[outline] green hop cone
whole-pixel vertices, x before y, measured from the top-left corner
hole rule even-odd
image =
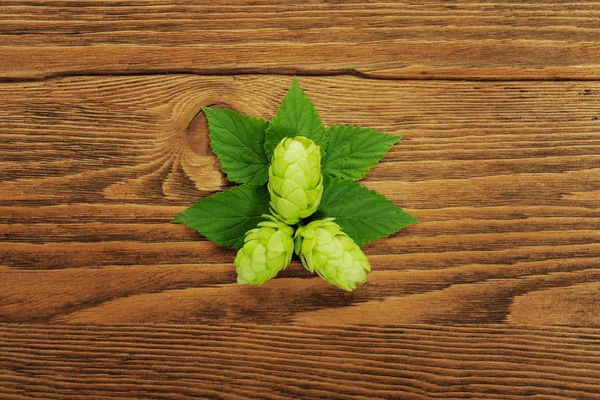
[[[370,271],[370,266],[367,258],[358,245],[347,234],[342,231],[340,226],[334,222],[332,217],[321,220],[316,220],[303,227],[299,227],[295,236],[295,250],[307,270],[315,272],[329,283],[348,291],[356,289],[356,285],[365,282]]]
[[[243,284],[260,285],[274,277],[290,263],[294,248],[293,237],[293,228],[283,223],[272,216],[266,215],[262,216],[270,220],[259,223],[257,228],[250,230],[246,233],[244,246],[238,252],[234,262],[238,276],[238,283]]]
[[[321,158],[320,147],[306,137],[299,136],[294,138],[285,138],[275,148],[269,169],[269,178],[268,187],[270,194],[272,210],[287,224],[291,225],[295,224],[301,219],[309,216],[317,210],[323,193],[323,178],[321,172]]]

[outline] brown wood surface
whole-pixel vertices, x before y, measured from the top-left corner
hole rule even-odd
[[[421,399],[432,398],[600,398],[600,2],[320,2],[286,3],[225,1],[213,6],[185,1],[83,2],[0,1],[0,399],[376,398]],[[368,283],[351,293],[343,292],[308,274],[297,261],[275,279],[258,288],[235,285],[234,251],[220,248],[185,227],[168,222],[191,203],[228,186],[210,149],[202,106],[221,106],[270,120],[295,73],[327,124],[346,123],[371,127],[404,137],[362,183],[384,194],[417,217],[421,222],[364,248],[373,268]]]
[[[70,1],[3,0],[0,9],[0,79],[28,79],[52,76],[122,73],[194,72],[207,74],[262,73],[355,74],[379,78],[512,79],[600,79],[600,2],[563,0],[535,1],[510,0],[501,2],[487,1],[450,2],[445,0],[388,2],[306,0],[302,2],[227,0],[217,2],[181,0],[162,1],[150,0],[123,2],[100,0]]]

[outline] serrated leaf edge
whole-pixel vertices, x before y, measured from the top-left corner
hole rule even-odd
[[[206,200],[221,197],[226,193],[240,189],[243,189],[244,186],[256,188],[263,187],[265,185],[243,184],[244,185],[235,186],[231,188],[224,190],[220,191],[209,196],[201,199],[195,202],[174,218],[171,222],[176,223],[182,224],[191,229],[201,234],[205,238],[209,240],[218,245],[229,248],[234,249],[238,249],[242,247],[236,247],[235,243],[238,242],[238,239],[235,240],[231,239],[227,241],[228,243],[221,241],[216,241],[210,238],[204,233],[200,230],[190,226],[185,223],[185,218],[182,217],[182,215],[199,203]],[[248,220],[255,217],[242,216],[240,217]],[[255,218],[264,218],[262,213],[261,216]],[[220,218],[218,219],[228,219],[226,218]],[[233,227],[227,228],[232,229]],[[241,244],[243,245],[243,240]],[[268,198],[267,201],[268,206]]]
[[[384,195],[368,188],[355,181],[352,181],[335,177],[328,177],[328,182],[324,182],[324,185],[331,184],[331,181],[346,182],[350,182],[359,186],[363,190],[365,190],[373,194],[378,197],[382,198],[383,200],[392,204],[398,209],[412,218],[413,221],[399,228],[386,236],[380,236],[372,240],[364,241],[364,243],[361,243],[355,240],[360,247],[372,242],[389,237],[395,234],[401,230],[405,228],[418,222],[418,219],[400,207],[393,201],[389,199]],[[350,219],[360,221],[360,219],[355,217],[343,217],[346,219]]]
[[[338,179],[356,182],[363,179],[370,173],[372,169],[378,165],[385,156],[403,137],[399,135],[394,135],[371,128],[354,125],[339,124],[335,124],[330,126],[326,130],[326,135],[329,135],[329,129],[334,127],[353,128],[368,130],[383,134],[396,139],[389,147],[385,152],[381,158],[374,166],[368,167],[366,171],[361,178],[356,179],[344,178],[336,175],[328,174],[325,171],[324,174],[333,179]],[[356,170],[361,173],[362,173],[362,170]]]
[[[263,119],[258,117],[251,116],[246,114],[240,113],[230,109],[214,107],[201,107],[202,110],[206,118],[209,129],[209,141],[210,147],[212,151],[216,156],[219,163],[219,169],[225,176],[228,181],[241,184],[247,184],[262,185],[266,183],[268,179],[268,173],[264,182],[259,183],[249,182],[245,182],[237,180],[232,179],[224,168],[224,165],[222,157],[215,149],[213,145],[213,139],[214,135],[211,130],[211,124],[206,109],[211,110],[222,110],[234,113],[258,122],[263,122],[266,124],[265,131],[265,140],[263,143],[263,149],[266,142],[266,131],[270,125],[269,121]],[[265,154],[266,162],[267,160],[266,168],[268,169],[270,162],[269,157]],[[258,156],[260,157],[260,155],[254,152]]]
[[[300,95],[307,99],[312,106],[321,127],[322,135],[321,139],[324,143],[320,144],[315,142],[320,147],[321,155],[321,160],[324,157],[328,143],[327,133],[327,129],[325,128],[317,110],[310,98],[300,86],[296,76],[294,76],[290,87],[282,99],[281,103],[278,108],[276,113],[273,117],[274,120],[283,106],[287,96],[295,86],[299,91]],[[280,141],[287,137],[282,138],[278,141],[269,139],[269,133],[271,128],[271,124],[269,121],[269,125],[266,130],[265,141],[265,152],[269,161],[275,148]],[[296,135],[306,137],[314,141],[314,139],[302,134],[298,134]],[[297,107],[292,107],[297,112]]]

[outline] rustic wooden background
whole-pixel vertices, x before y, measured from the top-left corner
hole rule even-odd
[[[600,398],[600,3],[572,1],[468,1],[345,2],[304,0],[300,5],[271,1],[81,1],[1,0],[0,13],[0,398],[9,399],[365,398],[535,398],[548,399]],[[368,283],[352,294],[343,292],[306,273],[297,262],[262,288],[235,285],[234,252],[222,249],[169,220],[198,198],[210,195],[227,185],[209,148],[202,106],[216,105],[271,119],[294,74],[314,101],[326,124],[349,122],[405,136],[362,183],[388,196],[422,222],[365,248],[374,270]]]

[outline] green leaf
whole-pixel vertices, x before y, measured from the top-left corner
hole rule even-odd
[[[319,208],[316,213],[312,215],[311,220],[333,217],[346,233],[361,247],[365,244],[388,236],[409,225],[416,223],[417,219],[404,211],[382,195],[368,189],[355,182],[338,179],[326,179],[323,196]]]
[[[249,185],[245,184],[213,195],[197,202],[175,218],[172,222],[183,224],[197,231],[212,241],[220,245],[239,249],[243,246],[245,234],[248,230],[255,228],[263,219],[261,214],[269,214],[269,196],[266,186]]]
[[[281,105],[272,120],[266,132],[266,138],[265,149],[269,160],[277,144],[283,139],[287,137],[305,136],[309,138],[321,147],[321,154],[324,155],[327,144],[327,139],[323,125],[313,104],[299,86],[296,78],[294,77],[290,89],[283,99]]]
[[[401,137],[388,134],[372,129],[353,126],[337,125],[333,125],[327,130],[328,142],[328,150],[326,155],[323,159],[322,166],[323,174],[328,176],[351,180],[355,181],[361,179],[368,173],[371,168],[375,166],[391,147],[401,139]]]
[[[202,109],[207,117],[209,125],[211,146],[221,164],[221,168],[231,182],[248,183],[259,185],[266,183],[268,179],[268,160],[264,150],[265,131],[268,125],[265,120],[237,113],[231,110],[225,109],[203,107]]]

